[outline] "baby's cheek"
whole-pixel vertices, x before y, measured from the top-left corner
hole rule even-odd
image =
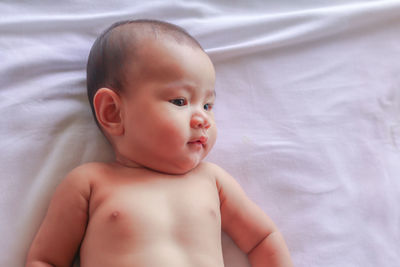
[[[170,121],[163,125],[162,130],[163,131],[159,133],[165,138],[162,139],[168,138],[173,142],[177,144],[183,142],[181,141],[186,141],[186,138],[189,138],[189,127],[184,127],[183,123],[179,121]]]

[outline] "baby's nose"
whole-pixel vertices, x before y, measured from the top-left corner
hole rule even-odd
[[[191,127],[196,129],[199,128],[203,128],[207,129],[211,126],[209,121],[206,116],[197,114],[191,117],[190,125]]]

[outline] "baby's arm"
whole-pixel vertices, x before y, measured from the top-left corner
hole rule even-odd
[[[233,239],[240,249],[244,251],[247,255],[252,267],[258,267],[273,266],[286,267],[293,266],[288,249],[282,236],[273,222],[260,208],[247,197],[239,185],[230,175],[220,168],[215,166],[217,173],[217,185],[219,190],[222,228]]]
[[[77,168],[67,176],[57,189],[52,199],[45,218],[31,246],[26,263],[26,267],[63,266],[72,266],[74,257],[76,254],[86,229],[88,217],[88,203],[90,195],[90,185],[81,168]]]

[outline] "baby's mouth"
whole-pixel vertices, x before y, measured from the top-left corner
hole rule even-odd
[[[200,145],[205,146],[208,140],[208,137],[206,136],[202,136],[198,138],[196,138],[188,142],[188,144],[196,144]]]

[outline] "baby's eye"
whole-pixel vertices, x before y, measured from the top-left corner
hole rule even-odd
[[[214,105],[209,103],[204,105],[204,110],[208,111],[212,110],[213,106]]]
[[[169,101],[171,103],[177,106],[183,106],[187,104],[186,100],[184,98],[180,98],[178,99],[173,99]]]

